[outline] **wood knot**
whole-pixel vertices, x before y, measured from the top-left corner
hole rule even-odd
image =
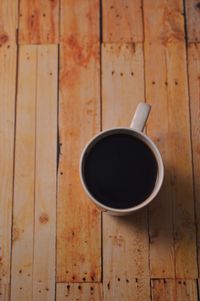
[[[47,214],[46,213],[42,213],[39,218],[39,222],[42,224],[46,224],[49,220],[49,218]]]
[[[9,39],[8,35],[5,33],[4,33],[0,35],[0,43],[2,44],[6,43]]]

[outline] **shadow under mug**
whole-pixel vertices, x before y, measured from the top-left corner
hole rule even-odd
[[[164,175],[164,168],[162,158],[158,149],[149,137],[142,132],[145,126],[151,107],[149,104],[141,102],[138,105],[130,126],[130,128],[124,127],[118,127],[109,129],[102,132],[98,134],[90,140],[83,150],[81,155],[80,162],[79,170],[81,182],[86,193],[89,197],[101,210],[106,212],[112,215],[122,216],[123,215],[128,215],[142,208],[151,202],[155,198],[159,191],[161,187],[163,181]],[[90,155],[90,152],[94,145],[106,137],[110,137],[116,134],[125,134],[131,135],[143,142],[151,151],[153,153],[157,163],[157,172],[155,184],[153,189],[148,197],[140,203],[136,205],[129,208],[117,208],[108,206],[104,204],[94,196],[88,187],[86,181],[84,165],[86,156]]]

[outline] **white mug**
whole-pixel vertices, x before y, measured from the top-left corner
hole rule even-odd
[[[82,152],[80,160],[80,167],[79,169],[81,182],[86,193],[89,197],[101,210],[113,215],[117,215],[120,216],[124,215],[128,215],[132,213],[137,210],[142,208],[148,204],[155,198],[159,191],[161,187],[163,181],[164,175],[164,168],[162,158],[158,149],[149,137],[142,132],[144,128],[151,108],[149,104],[147,104],[142,102],[138,104],[138,105],[130,126],[130,128],[124,127],[118,127],[109,129],[101,132],[91,139],[85,147]],[[117,133],[125,133],[133,136],[137,138],[147,145],[151,150],[157,162],[157,175],[155,184],[154,188],[149,196],[141,203],[130,208],[121,209],[107,206],[103,204],[92,195],[87,186],[85,181],[84,170],[83,166],[85,157],[96,143],[103,138]]]

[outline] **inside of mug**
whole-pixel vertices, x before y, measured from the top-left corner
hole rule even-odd
[[[83,154],[81,168],[81,174],[84,187],[92,200],[100,206],[109,210],[122,211],[136,210],[150,202],[151,199],[155,197],[162,183],[163,175],[163,170],[162,161],[159,152],[153,142],[144,134],[128,128],[115,128],[103,132],[95,137],[87,146]],[[130,200],[128,203],[128,194],[130,189],[130,185],[132,185],[135,195],[140,194],[144,194],[147,181],[145,177],[140,176],[138,180],[137,174],[134,174],[134,166],[138,164],[145,165],[145,159],[147,165],[149,163],[145,156],[143,160],[138,163],[137,160],[132,160],[134,153],[134,147],[141,149],[141,143],[144,147],[142,153],[145,149],[147,157],[147,148],[154,158],[156,165],[156,175],[154,175],[154,184],[149,194],[138,201],[131,200],[131,193],[130,196]],[[97,145],[101,145],[102,141],[106,141],[107,138],[107,150],[111,152],[110,156],[105,152],[106,147],[102,156],[99,161],[98,153],[96,155],[94,150]],[[104,170],[102,166],[104,162],[97,163],[103,158],[105,157],[105,166],[109,165],[114,168],[113,175],[109,168],[105,169],[105,174],[99,182],[98,172]],[[115,171],[120,171],[125,177],[126,171],[129,167],[129,159],[131,162],[133,171],[129,176],[128,180],[124,181],[123,176],[117,177]],[[117,159],[116,161],[113,157],[122,153],[122,157],[126,164],[126,166],[122,168],[121,167],[112,165],[112,164],[119,165]],[[95,185],[101,187],[105,194],[104,199],[100,194],[98,195],[95,190]],[[115,145],[117,150],[113,149],[109,150],[109,144],[112,138],[115,137]],[[122,192],[127,198],[126,202],[121,200],[120,199],[120,186],[122,186]],[[90,168],[93,172],[88,171],[87,162],[90,158],[90,155],[94,157],[93,161],[91,160]],[[127,147],[128,142],[128,147],[132,148],[132,156],[128,155],[127,149],[123,150],[123,146]],[[88,173],[91,173],[90,177],[93,181],[93,189],[91,189],[91,185],[88,181]],[[131,136],[134,141],[135,145],[131,145],[130,143]],[[106,197],[106,193],[110,189],[112,193]],[[151,171],[147,170],[149,177],[152,177]],[[128,135],[129,139],[121,139]],[[140,168],[137,167],[139,173],[141,173]],[[121,182],[117,182],[120,177]],[[111,161],[115,163],[108,163]],[[137,188],[141,186],[140,190]],[[134,181],[130,184],[132,180]],[[116,181],[117,183],[112,183]]]

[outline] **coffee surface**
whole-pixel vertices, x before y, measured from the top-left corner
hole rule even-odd
[[[137,205],[143,202],[152,192],[154,188],[157,176],[157,162],[153,153],[147,145],[137,138],[131,135],[122,133],[117,133],[103,138],[96,143],[85,156],[83,168],[83,172],[87,188],[96,200],[109,207],[121,209],[129,208]]]

